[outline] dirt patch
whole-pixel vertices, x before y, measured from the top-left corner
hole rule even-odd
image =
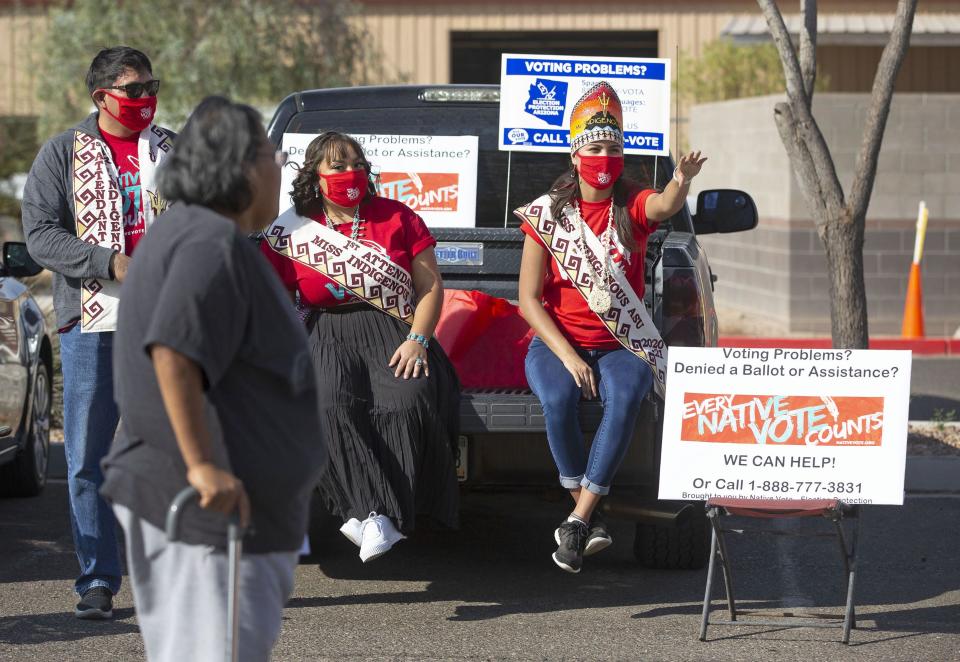
[[[955,456],[960,455],[960,425],[934,422],[910,425],[908,432],[908,455],[934,456]]]

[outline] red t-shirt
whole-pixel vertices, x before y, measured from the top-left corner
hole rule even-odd
[[[433,247],[436,243],[421,217],[404,204],[387,198],[368,196],[360,205],[361,226],[358,239],[361,243],[387,254],[393,262],[411,272],[413,258],[425,249]],[[330,307],[349,302],[355,298],[350,293],[332,280],[311,268],[274,251],[267,242],[261,242],[261,249],[273,266],[287,289],[291,291],[299,291],[302,304],[314,308]],[[350,236],[352,224],[348,222],[336,226],[336,230],[346,236]],[[323,215],[318,215],[312,219],[320,223],[324,222]]]
[[[118,172],[123,206],[122,213],[124,222],[125,240],[125,252],[128,256],[132,255],[135,247],[144,234],[146,229],[143,210],[138,152],[139,133],[135,133],[128,137],[113,136],[101,129],[101,133],[111,153],[112,158]]]
[[[571,282],[561,276],[555,259],[550,253],[543,288],[542,300],[545,309],[555,322],[563,335],[575,346],[587,349],[610,349],[621,346],[597,315],[589,309],[587,302]],[[628,197],[627,208],[632,219],[637,250],[629,255],[629,260],[617,250],[617,241],[612,241],[611,254],[613,263],[623,266],[627,278],[639,297],[643,297],[645,287],[644,270],[647,239],[659,223],[648,221],[645,211],[645,204],[648,197],[657,191],[646,189],[633,191]],[[600,238],[607,225],[610,201],[604,201],[595,203],[580,201],[581,210],[588,227]],[[536,240],[542,246],[546,247],[531,226],[525,223],[521,226],[522,231]]]

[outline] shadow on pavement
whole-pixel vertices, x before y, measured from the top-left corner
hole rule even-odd
[[[22,645],[38,645],[56,641],[63,642],[76,641],[92,637],[99,637],[140,632],[133,619],[135,611],[131,608],[114,609],[114,620],[93,622],[77,620],[72,612],[53,613],[18,616],[0,616],[0,643]]]
[[[700,617],[705,571],[658,571],[641,568],[631,557],[632,527],[627,522],[613,522],[614,547],[600,555],[586,558],[583,571],[576,576],[557,570],[548,556],[555,549],[551,533],[563,512],[562,505],[515,497],[511,508],[497,507],[495,496],[486,505],[470,498],[462,508],[462,531],[455,533],[419,533],[370,565],[360,564],[355,547],[335,533],[323,558],[309,558],[328,578],[372,582],[428,582],[423,589],[294,598],[288,607],[301,608],[369,604],[400,605],[444,601],[457,603],[450,621],[479,621],[513,615],[636,606],[635,620],[677,615]],[[960,604],[950,594],[960,588],[960,502],[953,500],[911,500],[903,508],[875,507],[865,512],[856,604],[864,631],[960,633]],[[845,593],[844,575],[835,540],[753,536],[732,538],[730,545],[737,599],[746,609],[765,610],[765,618],[780,611],[842,615]],[[711,628],[711,638],[766,636],[780,628]],[[724,618],[720,577],[714,588],[713,610]],[[790,629],[788,637],[803,637],[811,631]],[[825,527],[827,522],[797,523],[802,526]]]

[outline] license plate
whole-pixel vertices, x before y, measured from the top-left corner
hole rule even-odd
[[[467,480],[468,457],[468,442],[467,437],[460,435],[458,439],[459,456],[457,461],[456,468],[457,477],[459,482],[463,482]]]
[[[435,248],[435,252],[438,265],[451,266],[483,266],[483,244],[479,242],[438,242]]]

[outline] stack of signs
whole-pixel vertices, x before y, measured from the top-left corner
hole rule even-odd
[[[502,58],[499,148],[508,151],[544,151],[569,152],[569,119],[574,105],[584,93],[600,81],[605,81],[614,87],[620,98],[624,116],[625,154],[667,155],[670,139],[670,60],[664,59],[608,58],[505,54]]]
[[[379,179],[379,195],[401,201],[421,216],[429,227],[474,227],[476,214],[478,136],[455,136],[351,134],[359,142]],[[282,173],[280,210],[283,211],[292,205],[289,194],[308,145],[317,136],[313,134],[288,133],[283,136],[282,149],[288,153],[289,159]]]
[[[669,354],[659,493],[661,499],[704,500],[716,497],[777,500],[837,499],[852,504],[903,504],[911,359],[910,351],[671,347]]]

